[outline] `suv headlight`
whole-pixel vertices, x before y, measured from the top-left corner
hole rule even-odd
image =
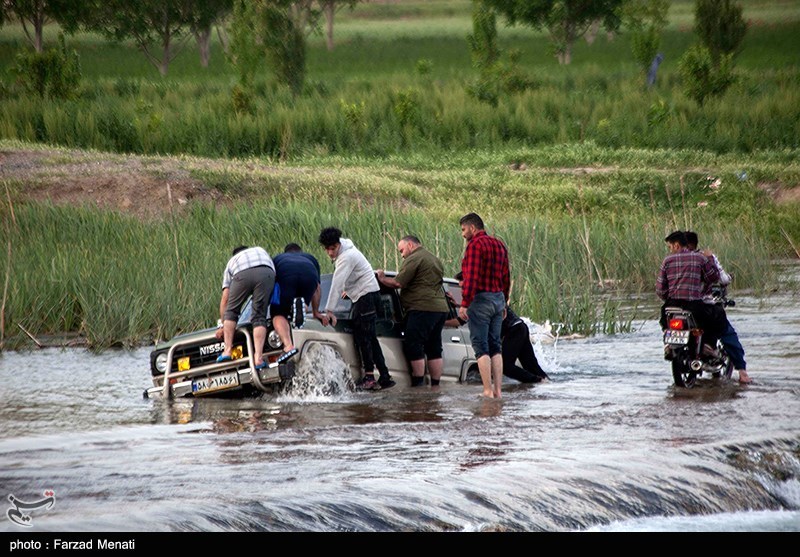
[[[158,371],[162,373],[166,373],[167,359],[168,354],[165,352],[158,355],[155,360],[155,366]]]
[[[280,348],[283,345],[277,332],[273,330],[269,333],[268,338],[268,343],[271,348],[276,349]]]

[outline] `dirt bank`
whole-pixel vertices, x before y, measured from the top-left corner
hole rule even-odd
[[[83,151],[45,150],[1,150],[0,155],[0,180],[14,181],[16,194],[23,200],[48,201],[58,205],[90,205],[131,214],[144,218],[158,217],[172,210],[179,212],[191,201],[224,202],[224,194],[213,188],[209,188],[191,175],[190,168],[210,166],[211,162],[197,160],[190,163],[180,158],[145,157],[94,153]]]
[[[288,185],[293,177],[306,173],[308,169],[297,167],[277,166],[253,160],[206,159],[180,156],[170,157],[126,155],[41,147],[6,147],[0,149],[0,180],[12,185],[14,198],[24,201],[48,201],[56,205],[93,206],[134,215],[140,218],[159,218],[173,211],[178,215],[193,201],[221,204],[233,203],[233,198],[198,178],[206,171],[217,172],[233,170],[245,179],[259,175],[285,173]],[[798,184],[786,184],[778,182],[764,182],[757,185],[777,203],[800,203],[800,188]],[[585,174],[617,171],[615,167],[576,167],[553,169],[548,171],[566,174]],[[534,171],[539,170],[517,163],[509,168],[514,171]],[[694,167],[691,171],[703,171]],[[653,172],[664,172],[662,168]],[[330,172],[317,169],[316,172]]]

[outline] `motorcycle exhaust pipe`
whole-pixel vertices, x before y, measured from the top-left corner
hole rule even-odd
[[[701,370],[702,368],[702,361],[698,360],[692,360],[690,364],[690,368],[694,371],[696,372]]]

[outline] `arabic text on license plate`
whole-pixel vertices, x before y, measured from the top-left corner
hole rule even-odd
[[[239,385],[238,376],[238,372],[234,371],[193,380],[192,385],[192,392],[196,394],[206,393],[231,388]]]
[[[674,331],[670,330],[665,333],[665,343],[670,344],[687,344],[689,339],[689,331]]]

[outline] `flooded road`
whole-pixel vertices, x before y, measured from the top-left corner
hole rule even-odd
[[[52,490],[56,504],[31,511],[27,532],[66,531],[449,531],[702,530],[800,531],[800,298],[786,294],[763,300],[739,296],[728,314],[745,347],[753,385],[701,379],[693,390],[674,389],[668,362],[664,361],[658,323],[636,321],[636,332],[536,345],[537,355],[552,381],[525,386],[507,380],[502,401],[481,400],[479,385],[444,384],[439,390],[395,388],[381,392],[325,396],[308,390],[247,400],[144,400],[141,392],[149,385],[149,348],[93,354],[77,348],[4,353],[0,358],[0,497],[9,509],[8,496],[32,502]],[[23,528],[8,519],[5,506],[1,532],[18,532]],[[324,373],[340,373],[334,361]]]

